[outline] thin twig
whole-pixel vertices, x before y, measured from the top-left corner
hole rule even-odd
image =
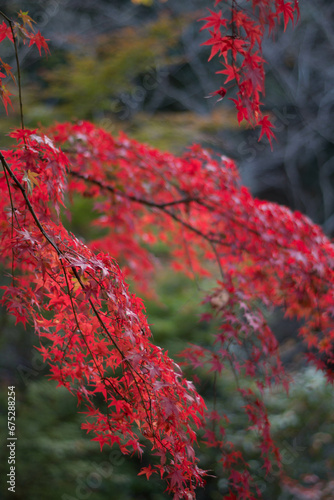
[[[13,39],[15,54],[17,69],[18,83],[19,99],[20,111],[21,129],[23,130],[25,129],[24,122],[23,109],[22,96],[21,75],[19,60],[18,55],[18,51],[16,38],[13,25],[13,21],[1,11],[0,10],[0,15],[8,22],[10,27]]]

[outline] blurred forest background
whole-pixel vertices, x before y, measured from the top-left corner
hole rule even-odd
[[[236,160],[244,183],[258,197],[283,204],[307,214],[313,221],[321,225],[328,236],[334,236],[334,31],[334,3],[330,0],[302,0],[301,19],[295,31],[290,27],[274,41],[266,40],[263,54],[268,62],[265,105],[276,127],[277,142],[272,153],[266,141],[258,142],[258,131],[238,126],[234,110],[227,99],[220,103],[207,96],[221,86],[219,61],[207,62],[209,50],[201,45],[206,36],[197,20],[206,16],[205,8],[214,6],[207,0],[146,1],[144,5],[135,5],[129,0],[3,0],[0,9],[13,18],[19,10],[28,11],[49,43],[51,56],[40,58],[37,51],[26,46],[20,46],[25,122],[27,127],[46,126],[58,121],[89,119],[115,134],[122,130],[132,137],[164,150],[180,153],[195,142]],[[47,370],[34,347],[34,332],[14,326],[13,319],[2,312],[0,319],[1,431],[5,429],[7,385],[17,385],[17,492],[9,497],[14,499],[37,500],[47,498],[51,500],[161,500],[168,497],[159,481],[136,476],[149,459],[125,458],[116,449],[99,451],[98,444],[89,440],[80,427],[81,416],[71,395],[46,379]],[[245,430],[248,421],[242,411],[233,376],[227,373],[217,388],[218,403],[233,423],[230,439],[243,450],[265,500],[334,499],[334,407],[333,388],[326,385],[323,375],[304,364],[302,347],[296,333],[297,323],[283,318],[283,311],[277,311],[269,319],[280,342],[284,363],[295,379],[289,395],[279,390],[267,395],[274,437],[280,445],[285,473],[291,479],[281,486],[278,471],[266,478],[260,466],[259,453],[254,446],[255,436]],[[168,248],[159,243],[153,250],[160,264],[151,285],[159,298],[145,301],[155,341],[175,356],[189,343],[210,344],[210,325],[199,322],[200,293],[194,283],[168,270]],[[216,478],[209,478],[207,488],[198,494],[199,500],[219,500],[227,490],[224,472],[218,464],[215,450],[200,449],[201,467],[212,470]],[[88,241],[97,235],[89,226],[91,206],[87,200],[75,198],[70,230]],[[9,146],[8,130],[19,125],[17,110],[6,117],[2,108],[0,126],[3,147]],[[199,389],[210,406],[214,398],[213,377],[199,372]],[[1,58],[15,68],[12,45],[3,48]],[[0,470],[4,478],[8,471],[7,457],[1,457]],[[7,280],[2,271],[1,286]]]

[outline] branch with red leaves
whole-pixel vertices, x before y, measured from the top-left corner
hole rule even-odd
[[[14,44],[17,69],[19,98],[21,122],[21,126],[24,130],[23,109],[21,90],[21,81],[20,66],[18,58],[18,40],[22,40],[25,45],[29,40],[29,46],[36,45],[41,56],[41,49],[43,48],[46,56],[49,52],[47,41],[41,34],[39,30],[36,34],[33,25],[34,21],[28,14],[28,12],[22,12],[22,10],[17,14],[22,23],[13,20],[0,11],[0,15],[4,20],[0,26],[0,43],[7,38]],[[8,105],[12,106],[12,104],[10,96],[12,95],[8,89],[7,83],[3,83],[4,78],[11,77],[15,84],[16,82],[12,72],[12,67],[0,58],[0,68],[2,68],[5,73],[0,71],[0,97],[4,105],[7,115],[8,113]]]
[[[205,23],[201,30],[209,30],[210,38],[203,44],[211,47],[209,62],[216,54],[220,59],[224,68],[216,73],[225,75],[224,85],[230,84],[212,93],[211,96],[220,96],[218,101],[222,100],[230,89],[237,89],[235,98],[229,97],[234,103],[238,112],[238,120],[239,124],[244,120],[253,126],[261,126],[260,140],[264,134],[269,141],[272,149],[272,140],[275,136],[272,130],[273,126],[267,115],[263,116],[261,109],[261,98],[265,93],[265,74],[264,67],[265,61],[262,54],[262,41],[268,29],[270,35],[279,25],[283,17],[285,31],[290,20],[294,25],[295,18],[299,19],[299,11],[298,0],[289,1],[285,0],[254,0],[245,2],[234,0],[216,0],[215,5],[223,3],[223,9],[217,12],[209,10],[210,15],[202,19]]]
[[[236,376],[249,381],[249,388],[238,388],[245,401],[244,408],[252,427],[257,429],[264,465],[269,473],[272,462],[279,460],[279,453],[270,437],[268,416],[260,394],[277,383],[289,387],[280,358],[277,341],[263,315],[263,307],[284,307],[288,316],[297,317],[305,321],[299,332],[309,347],[319,350],[317,364],[322,355],[332,358],[334,316],[333,266],[334,248],[319,228],[307,218],[284,207],[254,199],[240,183],[236,167],[230,159],[216,159],[198,145],[179,158],[140,144],[123,135],[116,139],[89,123],[57,125],[48,132],[60,147],[70,144],[71,179],[70,189],[92,198],[100,196],[94,207],[100,213],[95,224],[109,232],[104,238],[91,244],[95,248],[105,248],[117,258],[127,255],[127,271],[140,283],[146,282],[148,269],[154,267],[154,260],[141,244],[153,243],[158,240],[166,241],[170,249],[175,269],[191,276],[195,273],[204,276],[209,275],[210,261],[217,263],[221,273],[217,288],[203,300],[212,306],[212,314],[206,314],[204,319],[208,321],[217,316],[221,319],[221,330],[215,333],[214,349],[209,350],[199,346],[190,347],[184,353],[187,362],[195,368],[203,367],[222,376],[225,370],[232,370]],[[222,450],[225,470],[229,470],[233,488],[240,495],[252,490],[252,481],[242,457],[235,462],[236,449],[223,439],[226,423],[223,416],[209,412],[207,420],[219,422],[217,434],[208,429],[206,433],[207,446],[217,446]],[[241,466],[244,470],[244,481],[232,480]],[[333,373],[323,365],[329,379],[333,381]]]
[[[187,498],[194,493],[195,487],[203,483],[201,470],[197,466],[193,446],[196,435],[190,425],[200,426],[205,404],[188,380],[184,379],[179,368],[162,350],[151,343],[149,329],[140,300],[129,292],[119,267],[107,254],[94,255],[86,246],[67,232],[56,216],[55,221],[47,202],[57,208],[63,201],[64,176],[67,165],[67,158],[45,137],[23,130],[13,134],[19,139],[19,149],[0,156],[5,173],[0,182],[11,186],[2,207],[7,207],[12,216],[7,219],[1,239],[2,259],[5,264],[14,261],[13,285],[5,288],[2,301],[19,322],[32,323],[42,344],[38,349],[51,366],[51,377],[71,391],[86,408],[87,421],[83,427],[94,434],[100,445],[117,443],[124,454],[142,453],[143,444],[139,440],[140,433],[160,458],[160,464],[154,465],[154,471],[167,480],[169,490],[178,498]],[[23,170],[27,163],[31,167],[26,175]],[[103,398],[103,405],[97,403],[99,393]],[[34,187],[29,186],[29,179],[34,179]],[[57,184],[50,182],[54,177],[58,180]]]

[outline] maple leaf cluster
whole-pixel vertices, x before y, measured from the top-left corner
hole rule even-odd
[[[269,473],[273,461],[279,462],[279,453],[270,436],[270,425],[261,393],[276,384],[282,384],[287,390],[289,383],[281,362],[278,343],[263,314],[264,308],[282,307],[288,316],[300,318],[303,324],[299,332],[309,349],[319,350],[315,362],[326,371],[329,380],[333,380],[333,374],[321,361],[322,355],[331,360],[334,328],[333,305],[334,301],[333,276],[334,248],[321,229],[306,217],[285,207],[255,199],[241,183],[236,166],[233,161],[225,157],[217,158],[196,144],[181,157],[161,152],[130,139],[124,135],[115,138],[88,122],[60,124],[47,131],[60,148],[69,148],[70,168],[70,189],[92,198],[99,196],[94,208],[101,213],[94,224],[109,232],[98,242],[92,242],[93,247],[107,249],[118,261],[125,255],[132,255],[130,272],[140,284],[147,280],[147,270],[154,266],[154,258],[140,243],[164,241],[169,245],[173,268],[188,275],[213,276],[210,262],[215,263],[220,273],[216,289],[203,300],[212,307],[212,313],[206,313],[203,318],[207,322],[218,317],[222,325],[214,337],[214,347],[190,346],[182,355],[193,368],[201,367],[223,376],[224,371],[232,369],[236,376],[249,381],[248,387],[238,389],[245,403],[244,408],[252,428],[257,429],[264,466]],[[252,488],[252,479],[242,458],[232,444],[224,440],[226,423],[225,416],[210,412],[206,414],[208,422],[219,422],[217,434],[207,429],[205,440],[208,446],[216,446],[222,450],[222,460],[225,470],[229,470],[233,488],[240,496]],[[232,480],[241,465],[244,469],[243,481]]]
[[[253,126],[261,126],[259,141],[265,134],[272,148],[272,140],[275,136],[272,130],[273,126],[268,115],[262,115],[261,106],[261,95],[265,95],[265,75],[264,66],[265,62],[262,52],[262,41],[268,28],[269,34],[278,26],[282,17],[284,21],[284,32],[290,20],[294,24],[295,18],[299,16],[298,0],[289,1],[285,0],[255,0],[244,2],[221,0],[215,0],[215,6],[222,3],[224,8],[217,12],[209,9],[210,15],[202,19],[205,23],[201,30],[209,30],[210,38],[202,45],[211,46],[209,61],[216,55],[220,58],[224,69],[216,72],[225,76],[224,85],[230,84],[212,93],[211,96],[220,96],[219,101],[223,99],[229,89],[237,87],[236,98],[230,97],[237,109],[237,117],[239,124],[244,120]]]
[[[181,157],[158,151],[121,135],[118,139],[88,122],[59,124],[43,134],[35,130],[17,130],[10,135],[18,141],[17,148],[3,152],[1,157],[5,172],[0,181],[5,195],[1,198],[2,260],[8,269],[13,268],[12,284],[4,289],[3,302],[18,321],[33,323],[41,343],[39,350],[51,367],[52,378],[72,392],[86,406],[87,421],[84,426],[101,445],[117,443],[123,453],[143,453],[139,434],[147,438],[161,462],[143,473],[157,472],[168,481],[168,490],[180,498],[194,494],[195,487],[202,484],[201,472],[196,463],[193,445],[196,438],[194,429],[204,425],[204,419],[219,422],[216,432],[206,429],[206,445],[221,448],[224,468],[230,471],[231,488],[240,495],[252,489],[251,477],[239,451],[225,440],[226,416],[205,411],[205,403],[167,354],[153,344],[141,300],[130,292],[116,260],[132,255],[128,270],[140,281],[147,279],[147,262],[153,269],[154,257],[140,243],[160,239],[168,242],[175,268],[188,274],[210,275],[208,262],[216,263],[221,273],[216,289],[203,300],[213,307],[205,320],[217,315],[222,323],[211,349],[191,345],[183,354],[190,365],[204,367],[221,375],[228,369],[250,381],[249,387],[239,387],[251,428],[257,428],[264,465],[269,472],[272,460],[279,460],[279,453],[270,436],[270,427],[261,392],[275,384],[288,385],[279,355],[278,344],[263,315],[263,307],[284,307],[287,314],[304,320],[300,333],[309,347],[317,348],[321,354],[331,355],[334,327],[333,246],[320,229],[305,216],[278,205],[257,200],[241,185],[235,164],[228,158],[215,158],[197,144]],[[95,208],[100,214],[94,223],[109,232],[104,238],[86,245],[69,233],[61,223],[58,214],[67,192],[77,192],[96,200]],[[244,470],[242,482],[239,477],[241,464]]]
[[[49,52],[47,41],[41,34],[40,31],[35,32],[33,24],[34,22],[27,12],[20,11],[18,14],[21,22],[11,20],[5,14],[1,13],[1,16],[5,18],[0,25],[0,43],[4,41],[7,37],[13,44],[17,45],[19,40],[23,41],[24,44],[29,42],[29,46],[35,45],[37,46],[40,56],[42,48],[47,56]],[[12,104],[10,96],[12,95],[8,88],[7,84],[2,81],[9,76],[16,83],[15,77],[12,72],[12,67],[0,58],[0,96],[7,114],[8,112],[8,105],[12,106]]]
[[[2,159],[6,174],[1,177],[1,188],[8,195],[1,199],[2,226],[1,245],[3,262],[9,264],[13,258],[14,272],[12,284],[5,288],[2,301],[18,321],[33,324],[41,344],[38,348],[44,360],[51,364],[51,377],[72,392],[86,408],[87,421],[83,427],[94,434],[100,445],[117,443],[124,454],[142,453],[143,444],[139,440],[140,435],[144,436],[161,460],[154,470],[169,481],[169,489],[181,497],[194,491],[194,487],[202,483],[201,472],[197,466],[193,446],[196,435],[190,423],[198,427],[206,405],[189,381],[185,380],[180,369],[161,349],[152,344],[149,329],[141,300],[129,292],[120,268],[108,254],[96,253],[66,231],[57,214],[66,187],[66,171],[69,167],[68,157],[44,135],[37,135],[36,131],[20,130],[10,135],[18,139],[18,147],[5,153]],[[25,187],[32,178],[35,182],[30,191]],[[104,404],[97,404],[100,395]]]

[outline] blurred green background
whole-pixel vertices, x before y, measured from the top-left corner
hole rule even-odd
[[[28,11],[50,43],[51,57],[39,58],[37,51],[25,46],[19,47],[22,68],[25,122],[27,127],[46,126],[57,121],[89,119],[115,134],[122,130],[134,138],[165,150],[180,153],[195,141],[238,160],[244,183],[259,197],[286,204],[309,215],[331,236],[334,232],[334,202],[333,125],[330,115],[333,105],[333,74],[328,64],[334,48],[329,22],[333,17],[333,4],[325,0],[303,2],[300,26],[280,37],[276,45],[268,41],[264,48],[268,64],[267,107],[276,124],[278,142],[272,155],[267,144],[257,143],[257,132],[244,128],[238,128],[234,111],[227,102],[222,106],[205,97],[221,85],[220,78],[213,73],[221,68],[218,62],[207,63],[208,51],[199,45],[206,39],[196,20],[205,16],[205,8],[213,6],[205,0],[154,2],[136,6],[129,1],[52,0],[34,1],[2,1],[2,10],[11,17],[19,10]],[[71,395],[47,379],[48,370],[34,348],[34,332],[14,324],[13,318],[0,311],[1,435],[6,436],[7,385],[15,385],[17,394],[17,486],[15,495],[2,488],[3,498],[34,500],[105,500],[159,500],[167,497],[162,484],[153,478],[149,481],[137,475],[141,467],[149,464],[149,459],[125,458],[115,449],[100,449],[80,428],[82,417]],[[280,342],[284,362],[294,379],[289,395],[279,389],[266,397],[274,436],[282,452],[284,472],[300,486],[281,487],[277,471],[267,478],[262,471],[254,433],[244,431],[247,424],[232,374],[226,372],[216,387],[218,408],[230,417],[229,438],[244,452],[265,500],[305,500],[313,492],[315,499],[333,499],[334,404],[332,387],[326,385],[323,375],[306,366],[302,359],[303,350],[296,334],[296,322],[284,320],[280,310],[269,319]],[[168,270],[168,250],[161,245],[153,249],[161,264],[151,284],[160,299],[144,301],[155,342],[166,348],[174,358],[190,342],[209,346],[214,325],[199,322],[201,298],[212,282],[201,282],[199,291],[197,284]],[[198,492],[198,499],[219,500],[227,490],[227,482],[216,451],[200,447],[201,467],[214,471],[205,489]],[[95,235],[89,227],[91,206],[87,200],[75,198],[71,230],[88,240]],[[14,99],[15,110],[7,117],[1,108],[2,148],[9,146],[8,130],[19,126],[18,106]],[[198,371],[201,384],[197,386],[210,407],[214,406],[214,377]],[[11,45],[1,44],[1,58],[15,67]],[[7,450],[1,445],[0,471],[3,478],[8,473]],[[2,269],[2,286],[7,282]],[[188,370],[187,377],[195,375]]]

